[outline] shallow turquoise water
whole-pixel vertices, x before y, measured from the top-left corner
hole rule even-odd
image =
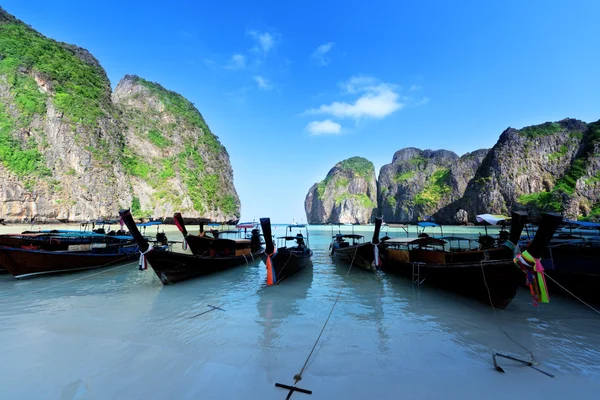
[[[473,300],[424,286],[414,287],[408,280],[380,273],[373,274],[341,264],[333,264],[329,255],[330,227],[311,227],[310,242],[315,253],[312,267],[274,287],[265,287],[265,264],[243,267],[213,275],[163,287],[151,271],[140,272],[134,263],[114,268],[16,281],[6,274],[0,277],[0,399],[247,399],[285,399],[287,391],[273,387],[276,382],[292,384],[294,375],[300,371],[346,278],[346,284],[329,321],[298,385],[314,391],[312,396],[296,393],[291,399],[506,398],[546,399],[567,397],[577,392],[577,398],[597,398],[600,391],[600,326],[598,315],[572,299],[552,296],[550,304],[533,307],[526,289],[521,291],[506,310],[496,311]],[[557,375],[554,379],[506,360],[499,361],[507,373],[501,374],[492,369],[491,354],[497,350],[527,358],[527,352],[507,338],[501,328],[519,343],[532,351],[543,369]],[[456,233],[477,235],[477,228],[454,228]],[[368,238],[371,227],[360,227]],[[169,229],[170,239],[181,239]]]

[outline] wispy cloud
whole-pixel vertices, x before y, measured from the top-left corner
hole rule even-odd
[[[354,102],[333,102],[329,104],[324,104],[319,107],[306,110],[310,114],[328,114],[338,118],[349,118],[357,120],[364,118],[369,118],[380,119],[385,117],[404,107],[406,104],[402,102],[397,91],[397,86],[389,83],[381,82],[371,77],[360,76],[354,77],[340,85],[344,93],[353,94],[361,94]]]
[[[258,76],[254,76],[254,79],[259,89],[264,90],[269,90],[273,88],[273,84],[267,79],[261,76],[256,75]]]
[[[256,52],[260,52],[266,55],[269,51],[273,49],[275,45],[279,42],[281,38],[279,34],[272,34],[268,32],[261,32],[253,30],[247,32],[247,34],[254,38],[255,42],[256,42],[255,47],[252,48],[252,51]]]
[[[414,84],[410,86],[409,91],[414,92],[421,90],[421,86],[416,84]]]
[[[321,121],[313,121],[308,124],[306,128],[308,132],[312,135],[339,135],[341,132],[341,125],[328,119]]]
[[[379,82],[376,78],[368,76],[358,75],[360,76],[355,76],[351,77],[348,81],[340,83],[339,86],[343,93],[348,94],[353,94],[359,92],[365,88],[373,86],[379,83]]]
[[[246,58],[243,54],[235,53],[237,54],[233,54],[231,58],[227,64],[225,65],[225,69],[234,70],[241,70],[245,68],[246,66]]]
[[[317,47],[317,48],[311,55],[311,59],[319,66],[327,66],[332,60],[326,56],[329,51],[333,48],[335,42],[328,42]]]

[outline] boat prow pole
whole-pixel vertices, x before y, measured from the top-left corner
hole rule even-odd
[[[146,252],[150,246],[147,240],[143,237],[135,223],[131,214],[130,210],[126,209],[128,210],[124,210],[118,211],[124,223],[133,237],[139,248],[142,253]]]
[[[261,227],[265,241],[265,253],[267,257],[266,263],[267,273],[267,285],[272,285],[276,283],[276,276],[273,265],[272,256],[274,255],[275,251],[272,235],[271,228],[270,218],[260,218]]]
[[[375,244],[379,244],[380,241],[379,238],[382,222],[382,217],[377,217],[375,220],[375,228],[372,239],[372,243]]]
[[[521,211],[513,211],[511,214],[511,227],[509,237],[510,242],[516,245],[519,241],[524,227],[527,222],[528,216],[527,212]]]
[[[182,215],[180,212],[178,212],[174,214],[174,222],[177,227],[182,234],[183,234],[184,238],[188,236],[188,232],[185,226]]]
[[[562,220],[562,215],[555,213],[543,213],[538,229],[532,241],[527,250],[530,255],[537,259],[539,259],[550,242]]]
[[[260,222],[263,234],[263,236],[265,240],[265,250],[267,254],[272,254],[274,251],[274,245],[272,235],[271,225],[270,218],[260,218]]]

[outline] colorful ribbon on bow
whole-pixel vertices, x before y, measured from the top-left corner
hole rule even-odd
[[[272,254],[267,254],[266,266],[267,270],[267,285],[270,286],[275,284],[276,282],[276,277],[273,266],[272,262],[271,257],[277,253],[275,250]]]
[[[526,283],[529,287],[533,298],[533,302],[534,306],[537,306],[538,302],[549,303],[549,296],[544,274],[544,269],[541,263],[540,259],[535,258],[526,251],[524,251],[516,256],[513,261],[526,275]]]

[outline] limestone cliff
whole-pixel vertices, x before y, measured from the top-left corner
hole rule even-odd
[[[584,122],[572,119],[565,119],[558,122],[550,122],[517,130],[510,127],[503,132],[495,146],[490,150],[467,187],[464,197],[444,207],[437,215],[440,220],[448,220],[458,212],[466,212],[471,222],[477,213],[506,213],[514,209],[526,208],[533,212],[544,210],[563,212],[565,216],[573,218],[590,216],[597,206],[599,193],[600,170],[598,164],[600,131],[593,129],[598,123],[588,125]]]
[[[157,85],[134,77],[126,77],[115,91],[113,104],[110,83],[104,70],[96,59],[84,49],[47,38],[7,13],[0,7],[0,212],[6,221],[75,221],[116,216],[120,208],[131,206],[135,214],[155,217],[170,216],[175,208],[189,215],[228,219],[239,217],[239,200],[233,186],[233,178],[227,152],[208,128],[200,113],[184,98]]]
[[[374,166],[371,162],[361,157],[352,157],[336,164],[328,173],[324,180],[313,185],[308,192],[305,202],[305,208],[308,223],[366,223],[371,222],[376,206],[376,180]]]
[[[139,215],[172,216],[174,211],[182,211],[186,217],[206,217],[216,220],[223,221],[239,217],[240,204],[233,182],[233,173],[228,154],[217,138],[209,129],[202,116],[194,106],[180,95],[139,77],[128,75],[120,81],[113,94],[113,100],[122,113],[121,118],[125,126],[125,149],[123,157],[123,164],[132,184],[135,206],[139,208]]]
[[[481,150],[458,157],[455,153],[445,150],[422,150],[414,148],[405,148],[395,153],[391,164],[384,165],[380,172],[378,183],[378,202],[380,211],[385,221],[404,222],[415,222],[431,215],[447,204],[461,197],[468,183],[488,150]]]
[[[48,39],[0,9],[0,212],[7,221],[79,220],[117,214],[118,208],[131,202],[131,194],[118,158],[123,149],[120,122],[116,119],[110,99],[111,88],[105,72],[94,57],[83,49]]]

